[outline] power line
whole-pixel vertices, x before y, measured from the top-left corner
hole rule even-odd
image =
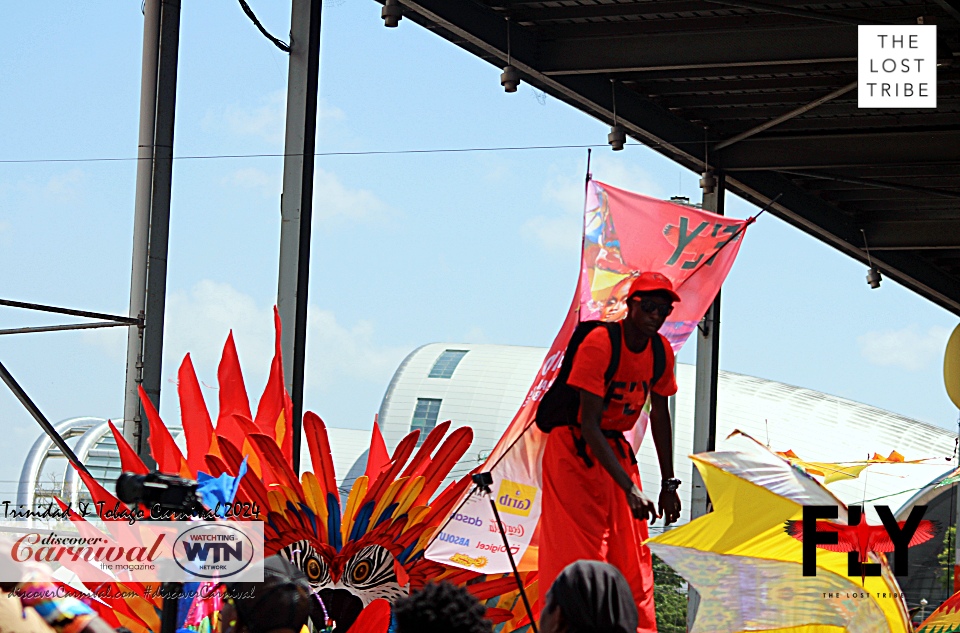
[[[600,148],[607,146],[603,144],[585,144],[583,145],[554,145],[454,148],[355,151],[321,152],[314,153],[314,157],[388,155],[421,154],[515,151]],[[70,163],[109,162],[129,162],[148,159],[136,157],[94,157],[90,158],[54,158],[32,159],[0,159],[0,164]],[[257,153],[255,154],[227,154],[174,156],[171,160],[199,160],[253,158],[280,158],[288,156],[297,156],[301,154],[269,153]],[[631,146],[654,146],[646,143],[630,143]]]
[[[290,52],[290,45],[282,41],[270,34],[260,22],[245,0],[239,0],[241,7],[245,13],[264,36],[273,43],[282,51],[288,53]]]

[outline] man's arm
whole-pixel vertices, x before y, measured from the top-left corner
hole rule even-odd
[[[640,491],[620,464],[608,442],[601,432],[600,423],[603,407],[603,401],[601,397],[584,390],[580,390],[580,414],[582,435],[595,457],[627,496],[627,500],[634,518],[644,520],[650,515],[651,521],[659,516],[656,511],[655,504]]]
[[[672,435],[672,427],[667,397],[651,391],[651,412],[650,416],[651,430],[658,458],[662,480],[670,479],[674,477]],[[679,496],[676,492],[670,493],[662,490],[660,495],[659,502],[661,514],[665,516],[665,524],[669,525],[679,519],[681,509]]]

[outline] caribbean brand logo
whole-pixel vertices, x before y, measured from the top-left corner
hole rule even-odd
[[[448,559],[452,562],[467,567],[475,567],[479,569],[485,567],[488,562],[487,558],[482,556],[475,558],[463,553],[456,553]]]
[[[498,509],[502,512],[523,516],[529,516],[537,493],[537,488],[533,486],[522,484],[508,480],[503,480],[499,488],[497,495],[497,503]]]
[[[938,529],[938,523],[922,519],[927,506],[915,506],[906,521],[897,522],[888,506],[881,505],[875,506],[883,525],[869,526],[864,518],[861,506],[848,506],[848,525],[818,520],[838,518],[838,507],[826,505],[803,506],[803,521],[790,520],[785,523],[785,532],[802,542],[802,567],[804,576],[816,576],[816,548],[848,553],[848,576],[860,576],[862,581],[867,576],[881,576],[881,564],[867,562],[869,552],[895,552],[894,575],[908,576],[908,556],[909,548],[925,542],[934,537]]]

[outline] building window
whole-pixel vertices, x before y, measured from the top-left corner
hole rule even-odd
[[[427,377],[434,378],[441,378],[450,379],[459,363],[468,351],[466,350],[445,350],[437,359],[430,371]]]
[[[420,434],[417,445],[422,444],[428,434],[436,425],[441,403],[441,399],[418,398],[410,428],[411,432],[415,430],[420,430]]]

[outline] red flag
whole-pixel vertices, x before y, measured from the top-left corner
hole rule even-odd
[[[519,549],[515,558],[521,572],[537,568],[539,505],[542,482],[541,463],[546,436],[533,427],[537,405],[558,374],[568,342],[579,321],[593,320],[616,321],[626,316],[626,294],[634,277],[642,272],[658,272],[669,278],[682,299],[660,331],[676,352],[696,328],[732,266],[740,246],[744,230],[751,220],[739,220],[629,192],[592,180],[587,185],[580,276],[577,291],[561,328],[519,410],[481,469],[492,471],[498,499],[505,494],[525,504],[525,510],[510,518],[520,528],[511,543]],[[462,523],[444,528],[446,532],[467,539],[483,539],[482,526],[495,519],[486,504],[477,499],[468,510],[481,519],[479,527]],[[432,541],[425,558],[463,568],[454,558],[458,540]],[[485,574],[512,571],[506,555],[501,553],[486,554]],[[624,434],[636,449],[643,438],[648,418],[645,412],[631,431]]]
[[[196,474],[192,472],[170,433],[162,421],[155,407],[146,394],[142,386],[138,388],[140,398],[149,423],[149,435],[148,440],[152,455],[157,464],[160,471],[165,473],[178,475],[184,477],[195,478]]]
[[[205,460],[206,455],[212,453],[213,431],[212,422],[203,397],[190,355],[187,353],[178,371],[178,390],[181,413],[181,418],[187,446],[187,461],[191,469],[196,472],[205,470],[206,465]]]
[[[371,482],[375,480],[381,469],[389,463],[390,459],[382,434],[377,421],[379,417],[375,417],[365,473]]]
[[[123,472],[132,472],[138,474],[148,474],[149,470],[123,436],[114,425],[111,420],[107,422],[112,432],[118,447],[121,461],[121,467]]]
[[[275,353],[271,366],[270,374],[267,383],[258,405],[255,423],[262,433],[275,440],[285,458],[292,464],[293,447],[292,436],[292,404],[284,385],[283,365],[281,347],[281,323],[278,311],[275,305],[274,309],[275,329]]]
[[[231,330],[225,343],[218,371],[219,399],[218,428],[223,419],[235,414],[239,415],[248,419],[252,419],[251,410],[244,383],[233,335]]]

